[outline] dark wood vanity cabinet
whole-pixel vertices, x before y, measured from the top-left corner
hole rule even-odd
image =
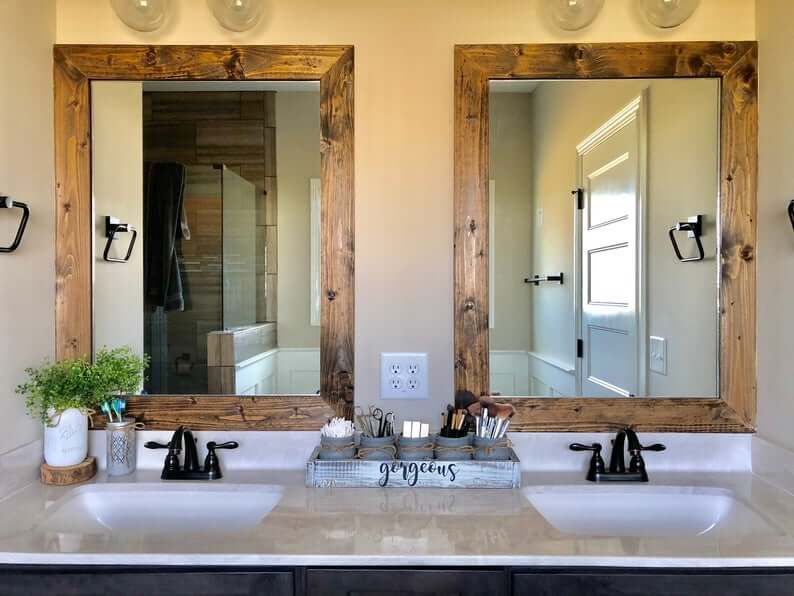
[[[237,596],[293,596],[295,592],[295,573],[291,570],[272,570],[260,571],[245,569],[154,568],[140,567],[46,567],[33,566],[27,567],[0,568],[0,596]]]
[[[794,595],[794,574],[789,570],[780,571],[756,569],[734,570],[657,570],[560,569],[518,572],[512,574],[512,596],[789,596]]]
[[[574,568],[398,568],[228,568],[16,566],[0,566],[0,596],[180,596],[794,596],[794,569],[679,570]]]
[[[426,570],[391,568],[381,569],[309,569],[306,573],[306,596],[507,596],[507,585],[505,572],[501,570],[468,570],[462,569]]]

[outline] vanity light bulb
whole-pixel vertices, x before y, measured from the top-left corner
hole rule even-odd
[[[698,7],[700,0],[640,0],[641,7],[647,19],[654,25],[661,28],[671,28],[679,26],[689,18]]]
[[[604,0],[547,0],[551,14],[552,19],[557,26],[565,30],[572,31],[581,29],[592,23],[600,12],[604,4]]]
[[[264,0],[207,0],[209,6],[215,17],[223,27],[230,30],[239,32],[246,31],[254,27],[262,17]]]
[[[111,0],[111,4],[118,17],[129,27],[138,31],[149,32],[157,30],[164,24],[167,14],[170,0]]]

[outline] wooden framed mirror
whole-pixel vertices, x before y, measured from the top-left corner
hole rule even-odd
[[[183,423],[195,430],[318,430],[331,415],[352,416],[354,348],[354,64],[351,46],[135,46],[57,45],[54,50],[56,199],[56,352],[59,359],[89,355],[104,345],[132,345],[158,362],[141,396],[129,397],[126,411],[151,429],[171,429]],[[285,166],[281,214],[277,215],[277,143]],[[282,288],[284,308],[293,307],[291,323],[279,329],[276,289]],[[283,242],[276,245],[280,223]]]
[[[604,431],[629,424],[643,431],[754,432],[756,412],[756,316],[757,46],[755,42],[687,42],[679,43],[639,43],[457,46],[455,53],[455,220],[454,225],[455,389],[479,395],[499,394],[518,409],[511,428],[517,431]]]

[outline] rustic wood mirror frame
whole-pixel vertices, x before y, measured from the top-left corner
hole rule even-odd
[[[505,398],[518,409],[511,431],[606,431],[628,423],[643,431],[754,432],[756,415],[756,268],[755,264],[757,160],[757,44],[753,42],[686,42],[676,43],[547,44],[539,45],[457,45],[455,52],[455,214],[454,218],[455,384],[457,391],[467,390],[477,395],[489,395],[488,273],[489,79],[570,79],[709,77],[721,79],[720,227],[721,233],[720,394],[718,398],[635,399],[539,398]]]
[[[322,241],[324,247],[321,266],[325,297],[321,306],[321,396],[275,395],[271,396],[199,395],[133,397],[128,400],[128,414],[145,423],[147,429],[172,429],[183,423],[195,430],[318,430],[330,415],[352,415],[353,399],[354,329],[354,49],[350,46],[147,46],[55,45],[54,54],[56,208],[56,354],[59,359],[93,354],[93,232],[91,164],[91,105],[90,82],[97,80],[320,80],[321,126]],[[99,427],[104,421],[96,416]]]

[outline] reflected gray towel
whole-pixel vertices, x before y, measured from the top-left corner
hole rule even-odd
[[[177,241],[182,235],[181,222],[185,182],[185,166],[178,163],[166,163],[146,162],[144,166],[144,287],[146,303],[153,307],[162,307],[167,311],[184,310],[185,304],[177,251]]]

